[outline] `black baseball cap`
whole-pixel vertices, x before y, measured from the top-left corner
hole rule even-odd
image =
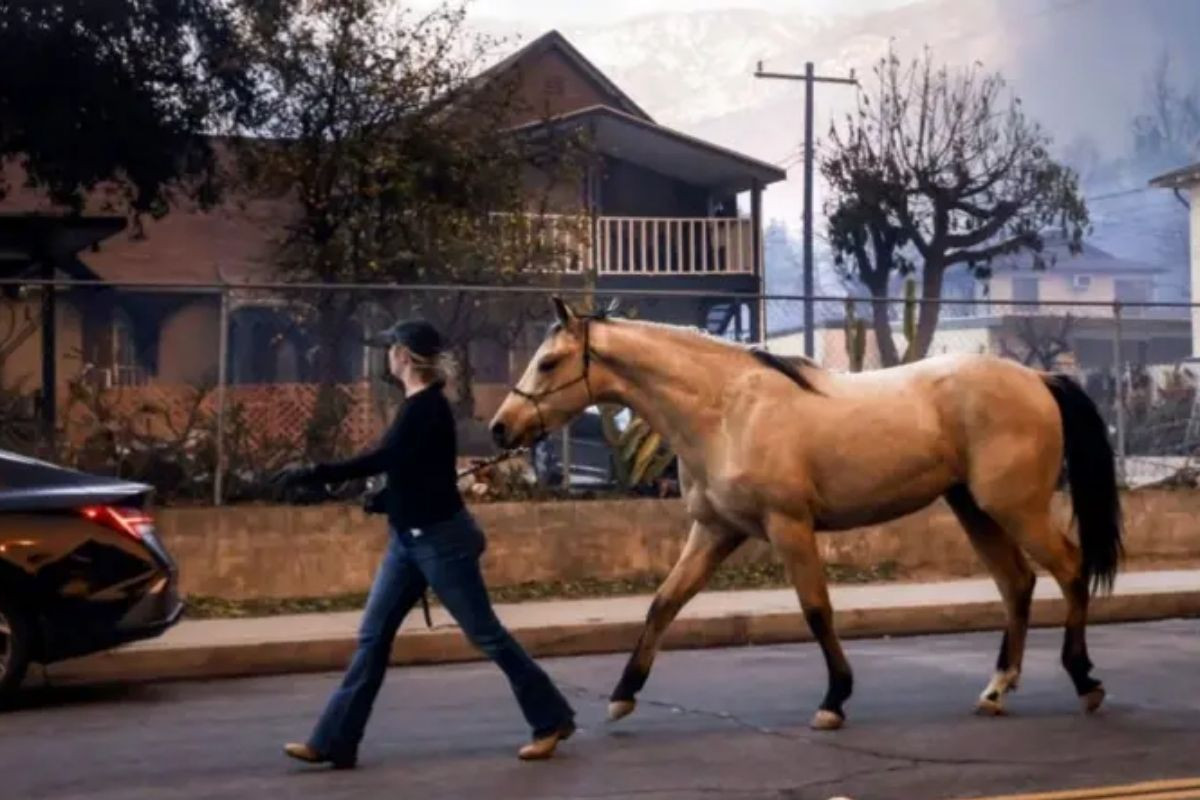
[[[434,326],[424,320],[411,320],[397,323],[374,336],[367,339],[367,344],[371,346],[389,348],[396,345],[401,345],[420,357],[430,359],[439,355],[443,349],[442,337]]]

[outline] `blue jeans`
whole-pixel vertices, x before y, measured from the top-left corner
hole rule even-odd
[[[311,748],[333,759],[354,758],[386,671],[393,641],[405,616],[418,601],[427,586],[433,590],[470,641],[500,667],[508,679],[522,711],[536,738],[550,734],[573,721],[574,711],[543,670],[530,657],[495,617],[478,563],[486,546],[484,536],[468,512],[464,511],[449,520],[416,532],[391,530],[388,547],[369,595],[360,628],[358,647],[342,683],[330,699],[309,741]]]

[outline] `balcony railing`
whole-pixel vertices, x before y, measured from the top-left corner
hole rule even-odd
[[[743,218],[669,218],[601,216],[590,222],[571,217],[547,215],[536,219],[534,235],[557,269],[571,273],[593,271],[602,276],[655,276],[755,274],[753,222]]]

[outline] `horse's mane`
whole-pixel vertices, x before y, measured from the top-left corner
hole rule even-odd
[[[747,347],[721,338],[708,331],[692,326],[685,326],[647,320],[631,320],[642,326],[657,328],[672,332],[690,334],[714,344],[749,354],[761,365],[781,373],[787,377],[804,391],[820,394],[819,390],[813,384],[793,362],[758,347]],[[818,364],[807,358],[800,359],[807,366],[817,368]]]
[[[804,391],[820,394],[819,390],[814,386],[795,364],[781,357],[759,348],[750,348],[749,353],[763,365],[782,373],[794,382]],[[811,363],[806,358],[804,363]]]

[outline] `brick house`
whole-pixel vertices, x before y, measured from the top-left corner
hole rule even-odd
[[[305,355],[308,345],[278,310],[279,298],[262,291],[235,293],[222,318],[220,294],[211,288],[170,289],[171,284],[206,286],[273,280],[278,238],[293,211],[285,200],[231,197],[207,212],[181,205],[159,220],[146,220],[144,236],[133,237],[122,221],[105,215],[99,197],[79,219],[58,216],[42,197],[21,187],[21,176],[8,164],[12,192],[0,205],[0,277],[66,277],[96,281],[98,285],[20,297],[11,291],[0,303],[0,388],[38,390],[51,375],[60,400],[68,384],[83,378],[131,397],[177,395],[184,388],[212,382],[220,371],[221,344],[227,351],[224,373],[232,393],[258,403],[265,426],[275,416],[292,420],[307,401],[315,377]],[[584,219],[588,234],[568,270],[594,273],[597,289],[649,289],[757,293],[763,283],[761,192],[786,176],[780,168],[661,126],[554,30],[531,42],[479,76],[479,82],[516,77],[524,107],[540,111],[511,119],[512,130],[535,137],[549,128],[584,132],[594,154],[585,175],[553,198],[555,213]],[[760,336],[761,314],[757,303],[702,297],[648,299],[638,307],[644,317],[705,327],[716,333],[748,340]],[[476,417],[489,417],[523,354],[491,350],[481,341],[475,385]],[[345,335],[336,380],[365,397],[371,395],[370,362],[355,330]],[[363,438],[377,426],[364,410]],[[124,284],[149,281],[162,285],[137,289]],[[739,195],[750,215],[739,212]]]

